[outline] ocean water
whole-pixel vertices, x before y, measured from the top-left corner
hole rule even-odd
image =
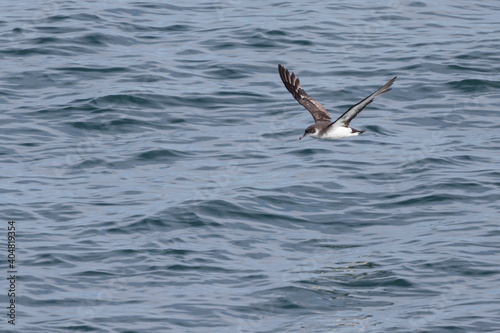
[[[453,1],[298,2],[241,0],[168,2],[136,1],[48,1],[17,1],[0,5],[0,102],[0,161],[1,269],[0,298],[3,332],[500,332],[500,153],[500,3],[494,1],[461,3]],[[323,104],[334,118],[397,75],[392,91],[376,99],[351,123],[354,128],[366,130],[361,136],[333,141],[299,138],[313,120],[282,86],[277,70],[278,62],[297,74],[304,89]],[[15,297],[9,297],[7,234],[8,220],[15,221]],[[15,325],[9,324],[8,307],[12,298],[16,301]]]

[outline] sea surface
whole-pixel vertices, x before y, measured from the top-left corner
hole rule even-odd
[[[0,332],[218,332],[223,333],[280,332],[500,332],[500,1],[367,1],[311,2],[226,0],[222,1],[48,1],[4,1],[0,6],[0,256]],[[376,99],[351,123],[354,128],[367,131],[358,137],[336,140],[298,139],[314,119],[286,90],[278,76],[278,63],[296,73],[304,89],[326,107],[334,119],[396,75],[392,91]],[[8,263],[8,221],[14,221],[16,235],[13,267]],[[15,300],[15,325],[10,324],[8,305]],[[14,286],[8,279],[15,270]]]

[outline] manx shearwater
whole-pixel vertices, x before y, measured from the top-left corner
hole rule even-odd
[[[286,88],[298,102],[310,112],[316,123],[307,128],[304,134],[299,140],[307,136],[323,139],[338,139],[346,137],[356,136],[366,131],[359,130],[349,127],[351,121],[369,104],[377,97],[391,90],[391,86],[397,77],[393,78],[376,91],[358,103],[352,106],[342,115],[335,121],[331,122],[331,118],[323,105],[309,95],[301,88],[299,79],[280,64],[279,63],[278,68],[280,76]]]

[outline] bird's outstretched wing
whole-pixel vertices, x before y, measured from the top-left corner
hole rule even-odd
[[[369,104],[377,97],[391,90],[390,86],[393,84],[397,77],[394,77],[384,85],[376,91],[358,103],[352,106],[331,125],[329,126],[349,126],[350,122]]]
[[[306,93],[300,86],[300,82],[298,78],[296,78],[294,72],[290,76],[290,72],[279,63],[278,68],[280,76],[286,88],[299,103],[303,106],[309,111],[316,122],[321,121],[330,121],[331,118],[326,110],[323,105],[313,98]]]

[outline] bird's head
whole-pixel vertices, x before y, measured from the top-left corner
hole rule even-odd
[[[305,131],[302,137],[299,138],[299,140],[300,140],[305,137],[310,136],[316,136],[318,131],[318,129],[314,126],[316,125],[310,125]]]

